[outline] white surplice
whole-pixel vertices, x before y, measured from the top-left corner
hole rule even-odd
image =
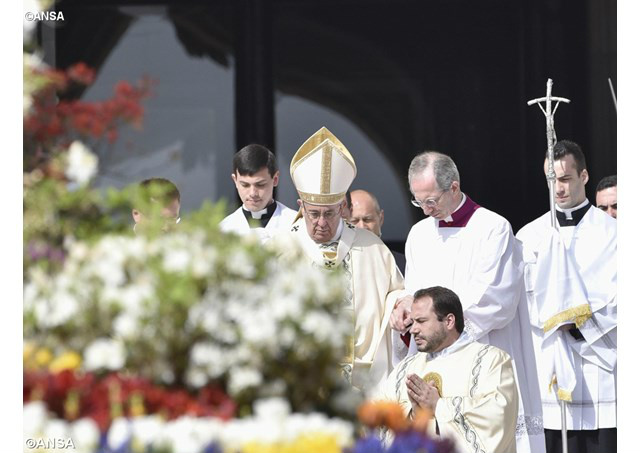
[[[289,230],[298,212],[291,209],[276,200],[276,208],[265,228],[261,227],[251,228],[243,212],[242,206],[226,217],[220,223],[220,229],[225,232],[232,232],[240,235],[255,234],[264,242],[274,235],[278,231],[284,232]]]
[[[427,381],[434,380],[440,395],[434,414],[441,437],[451,438],[455,443],[458,451],[462,453],[516,453],[516,431],[518,408],[518,392],[510,355],[498,348],[473,341],[464,332],[456,342],[443,350],[433,354],[419,352],[404,359],[394,370],[373,399],[388,400],[399,402],[407,416],[412,408],[407,392],[406,379],[411,374],[416,374]],[[428,430],[431,435],[435,435],[435,423],[430,423]]]
[[[542,420],[542,412],[529,318],[524,290],[522,247],[515,238],[507,220],[492,211],[480,207],[472,215],[465,227],[439,227],[439,220],[432,218],[425,218],[412,227],[406,242],[406,259],[405,288],[413,293],[419,289],[435,286],[442,286],[452,290],[460,297],[465,317],[465,330],[473,339],[502,349],[510,355],[514,363],[520,399],[516,433],[518,452],[542,453],[546,452]],[[413,338],[409,354],[416,352]]]
[[[389,320],[392,309],[397,299],[403,295],[403,279],[391,252],[379,238],[368,230],[356,228],[343,221],[340,237],[335,239],[338,243],[335,269],[346,273],[350,281],[351,308],[348,309],[354,313],[354,359],[352,381],[354,386],[367,391],[382,382],[393,369]],[[290,236],[300,244],[311,266],[326,268],[325,261],[320,246],[309,237],[302,217],[291,228]]]
[[[570,347],[575,368],[576,384],[572,394],[572,400],[567,407],[567,428],[571,430],[587,430],[616,427],[617,373],[617,274],[616,255],[617,245],[616,220],[592,205],[577,226],[558,227],[567,250],[567,257],[572,260],[579,273],[581,292],[586,292],[592,315],[578,328],[585,340],[577,340],[567,332],[562,333]],[[548,242],[550,220],[548,212],[521,229],[516,236],[524,243],[524,256],[526,264],[526,282],[534,343],[538,363],[545,363],[543,348],[544,331],[541,326],[546,323],[550,329],[554,327],[537,308],[536,291],[538,276],[547,269],[538,267],[543,258],[544,244]],[[540,376],[541,391],[545,428],[559,430],[561,426],[560,405],[554,393],[549,391],[548,384],[543,381],[548,376]],[[559,317],[556,322],[562,322],[567,317]],[[571,280],[575,285],[575,275]]]

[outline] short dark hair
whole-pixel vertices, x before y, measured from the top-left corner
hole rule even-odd
[[[553,151],[554,157],[554,161],[558,160],[568,155],[573,155],[576,165],[577,173],[580,174],[584,170],[586,170],[586,160],[583,152],[580,146],[574,142],[567,140],[561,140],[555,144]]]
[[[414,295],[414,301],[426,297],[430,297],[433,302],[433,309],[436,314],[438,321],[442,321],[448,314],[453,314],[455,317],[455,327],[458,333],[462,333],[464,329],[464,321],[462,305],[459,298],[455,292],[447,288],[438,286],[417,290]]]
[[[601,179],[596,188],[596,193],[609,188],[613,187],[617,187],[617,175],[611,175]]]
[[[157,178],[153,178],[145,179],[140,183],[140,187],[146,190],[149,194],[158,192],[159,193],[161,192],[160,200],[149,199],[149,201],[160,201],[163,205],[167,205],[174,200],[178,200],[180,203],[180,193],[176,185],[171,181],[165,178]]]
[[[257,144],[249,144],[237,152],[233,158],[233,174],[237,173],[244,176],[251,176],[258,172],[262,169],[266,167],[271,177],[274,177],[277,170],[276,158],[273,152],[264,146]]]

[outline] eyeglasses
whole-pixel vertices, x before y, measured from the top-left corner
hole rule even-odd
[[[326,221],[330,221],[339,216],[339,210],[328,210],[324,212],[316,211],[311,211],[307,210],[305,205],[305,211],[307,215],[312,221],[316,222],[323,216]]]
[[[425,207],[431,209],[437,206],[440,200],[444,194],[445,193],[451,189],[447,189],[447,190],[442,191],[441,195],[436,198],[432,198],[425,200],[420,201],[414,198],[411,200],[411,204],[416,207],[421,208]]]

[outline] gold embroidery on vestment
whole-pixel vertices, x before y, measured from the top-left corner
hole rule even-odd
[[[592,315],[591,307],[587,304],[584,304],[579,306],[568,309],[558,313],[547,320],[544,324],[543,329],[545,333],[551,330],[560,324],[569,321],[573,321],[579,329]]]

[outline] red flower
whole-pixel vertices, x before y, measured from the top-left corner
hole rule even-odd
[[[88,85],[92,84],[95,78],[95,71],[84,63],[80,62],[69,67],[66,72],[67,77],[72,80],[84,85]]]
[[[27,166],[40,166],[45,161],[34,157],[39,149],[44,150],[47,158],[50,152],[76,139],[84,139],[94,143],[105,139],[112,144],[118,137],[117,129],[123,122],[137,127],[141,127],[144,110],[140,104],[142,100],[150,95],[151,82],[146,79],[139,82],[135,85],[124,81],[120,82],[115,86],[113,97],[101,102],[85,102],[77,100],[58,100],[71,82],[89,85],[95,78],[95,71],[82,62],[68,68],[66,72],[54,70],[37,71],[49,78],[49,84],[34,95],[32,108],[23,121],[24,145]],[[26,168],[28,172],[34,168]]]
[[[43,372],[28,372],[23,375],[23,400],[42,399],[46,404],[49,410],[55,413],[57,417],[71,419],[86,417],[92,418],[103,433],[108,429],[113,416],[135,416],[143,414],[161,414],[170,420],[185,414],[201,417],[206,416],[218,417],[227,420],[235,416],[236,404],[224,391],[214,386],[202,388],[194,397],[184,389],[170,389],[152,384],[148,379],[114,373],[100,378],[90,373],[80,373],[67,370],[54,374]]]

